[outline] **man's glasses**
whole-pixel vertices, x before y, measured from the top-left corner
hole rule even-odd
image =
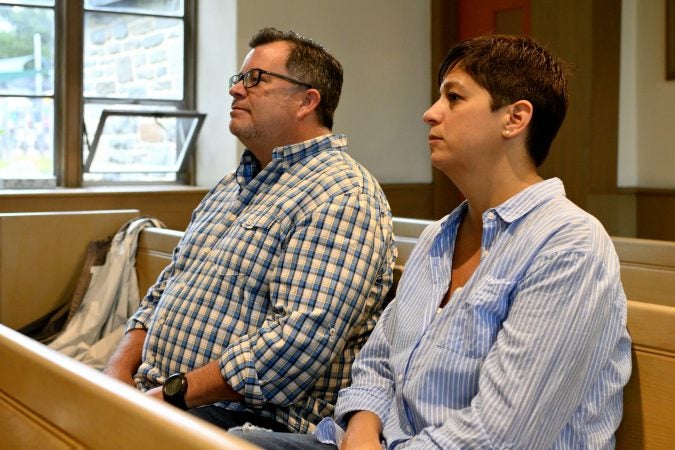
[[[305,86],[312,89],[311,85],[281,74],[276,73],[257,68],[254,68],[242,74],[233,75],[229,80],[229,88],[231,88],[240,81],[243,81],[243,86],[246,88],[251,88],[259,84],[262,74],[266,74],[272,76],[283,79],[295,84]]]

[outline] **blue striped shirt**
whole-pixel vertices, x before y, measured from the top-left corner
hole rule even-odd
[[[297,432],[307,432],[323,417],[332,414],[339,389],[349,384],[352,361],[376,325],[383,297],[392,283],[392,268],[396,256],[389,205],[378,183],[366,170],[345,153],[347,141],[342,135],[328,135],[307,142],[274,149],[272,162],[261,170],[250,152],[246,151],[236,173],[225,177],[200,203],[168,266],[145,297],[127,327],[147,329],[141,365],[134,379],[142,390],[161,384],[171,372],[186,372],[218,359],[223,379],[245,398],[242,403],[227,402],[223,405],[234,410],[248,410],[284,423]]]
[[[619,264],[612,242],[598,221],[567,200],[560,180],[552,179],[533,185],[497,207],[483,212],[482,258],[475,272],[462,289],[456,290],[445,308],[438,308],[448,288],[455,238],[460,220],[467,207],[464,203],[444,219],[431,225],[424,231],[407,264],[394,301],[390,304],[353,366],[353,386],[341,391],[336,408],[336,422],[342,426],[347,413],[365,409],[380,416],[387,448],[529,449],[614,448],[614,435],[622,416],[622,392],[631,372],[630,340],[626,327],[626,298],[620,281]],[[328,418],[317,429],[318,439],[333,438],[334,424]]]

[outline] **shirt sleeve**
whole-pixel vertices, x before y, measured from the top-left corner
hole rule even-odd
[[[480,372],[478,393],[468,408],[452,411],[442,426],[425,428],[408,441],[389,443],[398,448],[549,448],[571,419],[582,399],[592,389],[616,389],[622,386],[621,380],[610,374],[599,376],[602,370],[617,370],[607,363],[625,329],[625,299],[617,270],[608,271],[600,258],[590,253],[568,252],[539,257],[516,289],[510,310]],[[622,405],[602,404],[597,408],[617,408],[620,417]],[[610,384],[603,386],[594,385],[599,378]],[[630,342],[623,342],[629,351]]]
[[[392,236],[383,233],[383,220],[390,220],[390,213],[381,211],[372,196],[361,194],[341,194],[323,204],[300,221],[291,235],[270,280],[270,298],[273,313],[255,333],[244,336],[231,344],[220,358],[221,373],[234,390],[242,394],[249,406],[258,407],[267,401],[282,407],[298,401],[314,384],[344,347],[346,341],[357,324],[362,323],[378,308],[387,286],[372,286],[382,282],[384,271],[391,271],[395,256],[390,250]]]
[[[391,369],[389,365],[390,343],[387,333],[391,326],[391,318],[395,316],[396,303],[394,299],[385,310],[368,340],[355,360],[352,370],[352,384],[347,388],[340,391],[335,413],[335,420],[339,426],[346,428],[347,416],[351,413],[364,410],[372,412],[378,416],[384,426],[394,397],[394,383]]]

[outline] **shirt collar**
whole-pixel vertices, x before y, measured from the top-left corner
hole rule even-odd
[[[331,148],[343,151],[347,148],[347,139],[345,135],[339,134],[327,134],[299,143],[275,148],[272,153],[272,160],[280,161],[284,166],[288,167],[299,161],[304,159],[309,156],[312,156],[324,150]]]
[[[510,223],[522,217],[541,204],[554,197],[566,195],[562,181],[556,177],[533,184],[496,207],[484,212],[484,214],[492,209],[505,223]],[[438,236],[455,236],[459,222],[464,215],[468,205],[466,199],[448,215],[443,221],[441,225],[441,232]],[[444,241],[438,241],[435,254],[442,254],[449,249],[452,244],[451,239]]]
[[[294,164],[308,157],[315,155],[322,151],[330,149],[342,151],[346,151],[347,147],[347,137],[342,134],[326,134],[303,142],[275,148],[272,153],[272,160],[266,168],[273,166],[281,166],[284,171]],[[236,172],[236,176],[238,184],[242,188],[246,185],[261,172],[260,164],[251,151],[247,148],[241,157],[240,164]]]
[[[524,216],[541,204],[555,197],[564,197],[566,196],[563,184],[561,180],[557,178],[551,178],[532,185],[510,198],[493,209],[505,222],[510,223]]]

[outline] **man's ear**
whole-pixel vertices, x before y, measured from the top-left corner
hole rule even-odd
[[[531,121],[533,113],[533,106],[528,100],[520,100],[508,106],[508,117],[504,128],[503,135],[506,138],[511,138],[525,132]]]
[[[304,91],[304,95],[300,107],[298,111],[299,118],[303,118],[310,114],[316,110],[321,100],[321,96],[320,92],[316,89],[311,88]]]

